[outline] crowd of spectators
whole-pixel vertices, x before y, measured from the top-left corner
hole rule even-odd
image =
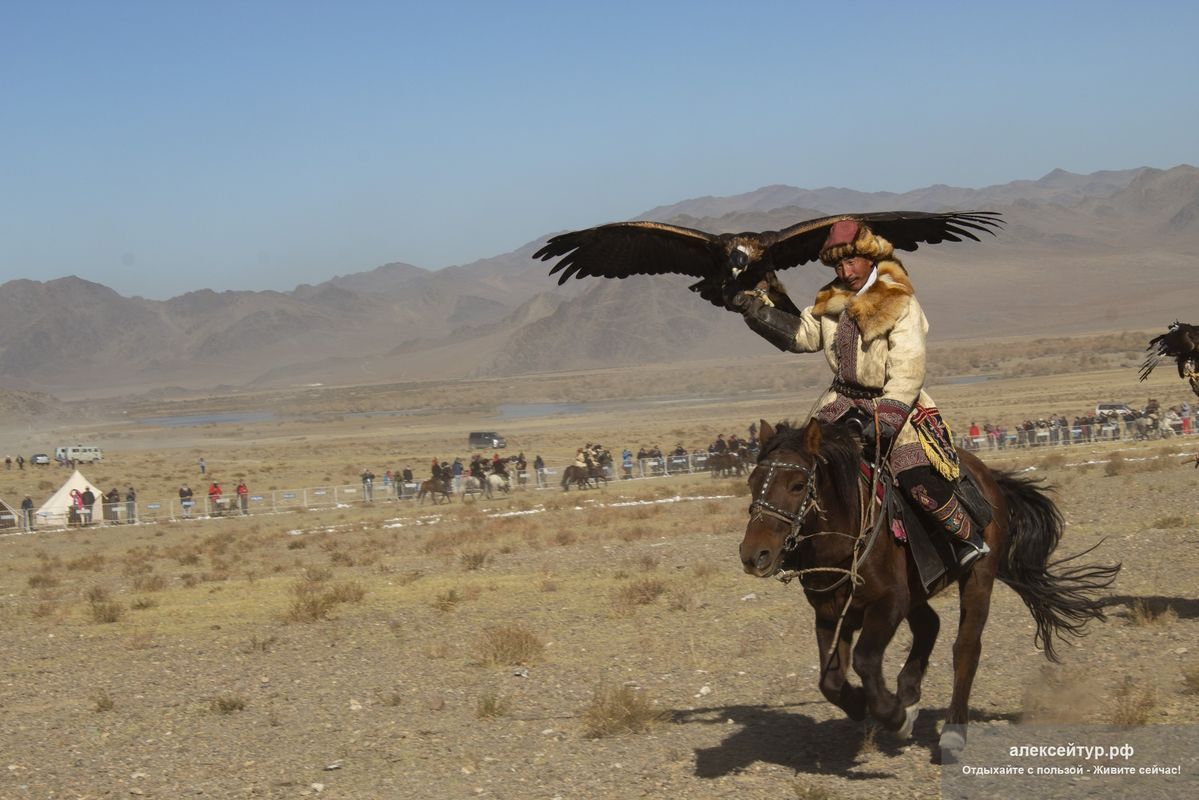
[[[981,426],[973,420],[966,433],[960,437],[959,445],[970,450],[997,449],[1076,444],[1123,439],[1140,440],[1178,435],[1190,435],[1196,431],[1195,408],[1189,402],[1163,409],[1158,401],[1151,398],[1140,410],[1125,406],[1120,409],[1105,409],[1068,418],[1065,414],[1053,414],[1035,419],[1026,419],[1010,426],[986,421]]]

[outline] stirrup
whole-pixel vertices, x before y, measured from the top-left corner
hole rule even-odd
[[[958,566],[964,570],[968,568],[977,560],[987,555],[991,552],[989,547],[984,540],[981,545],[977,545],[972,541],[959,539],[957,544],[961,546],[957,549]]]

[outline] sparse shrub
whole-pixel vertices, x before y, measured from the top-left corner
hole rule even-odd
[[[155,592],[164,590],[167,585],[167,579],[165,576],[156,574],[149,574],[147,575],[140,575],[135,578],[133,582],[133,588],[138,591],[149,592]]]
[[[653,602],[667,590],[666,585],[660,580],[652,578],[646,578],[626,585],[617,590],[615,599],[618,604],[628,606],[647,605]]]
[[[1137,625],[1163,624],[1176,621],[1179,616],[1168,602],[1152,601],[1140,598],[1133,602],[1129,614],[1129,619],[1132,624]]]
[[[310,565],[304,568],[302,576],[302,580],[312,583],[318,583],[330,580],[333,575],[332,569],[318,566]]]
[[[199,582],[199,578],[191,573],[185,573],[180,576],[180,580],[185,587],[190,588],[196,586]]]
[[[643,554],[638,561],[640,568],[647,572],[656,570],[659,565],[659,561],[657,557],[652,554]]]
[[[1158,529],[1165,529],[1182,528],[1187,526],[1187,521],[1185,517],[1178,515],[1170,515],[1172,516],[1161,517],[1154,521],[1152,527]]]
[[[307,545],[306,541],[299,538],[290,540],[287,544],[287,549],[292,550],[304,549]]]
[[[1143,726],[1147,724],[1151,713],[1156,704],[1156,693],[1152,687],[1146,687],[1138,690],[1131,676],[1126,676],[1122,684],[1115,694],[1115,704],[1110,715],[1110,722],[1115,725],[1123,727]]]
[[[96,692],[93,696],[94,704],[94,709],[96,713],[102,713],[110,711],[115,707],[114,701],[106,690],[102,689]]]
[[[349,567],[354,565],[355,562],[352,556],[342,551],[336,551],[330,554],[330,562],[337,565]]]
[[[124,611],[123,605],[116,601],[90,602],[90,611],[93,621],[100,624],[110,624],[118,622],[123,615]]]
[[[40,572],[29,576],[28,581],[28,586],[33,589],[40,589],[56,587],[60,584],[60,580],[55,576],[45,572]]]
[[[600,686],[595,692],[592,700],[582,711],[585,736],[589,738],[602,738],[616,735],[638,733],[648,730],[652,724],[666,719],[666,712],[656,707],[643,692],[629,686],[614,688]]]
[[[310,623],[325,619],[333,608],[338,604],[352,602],[361,602],[365,595],[365,588],[356,581],[349,581],[331,585],[326,588],[319,583],[302,578],[291,587],[294,598],[285,616],[288,621]]]
[[[668,592],[668,608],[673,611],[679,611],[688,612],[696,609],[699,604],[693,593],[684,587],[677,587]]]
[[[158,604],[157,600],[147,597],[141,597],[135,599],[131,602],[130,607],[135,610],[147,610],[156,607]]]
[[[1065,454],[1060,452],[1056,452],[1045,456],[1040,460],[1040,467],[1044,469],[1064,466],[1066,462]]]
[[[559,588],[559,584],[554,578],[547,576],[540,581],[539,587],[542,592],[556,592]]]
[[[363,601],[366,591],[360,582],[356,581],[343,581],[331,586],[327,592],[334,603],[358,603]]]
[[[720,568],[709,561],[697,562],[692,566],[691,571],[692,576],[697,580],[706,581],[720,572]]]
[[[247,652],[267,652],[278,640],[276,636],[270,635],[264,638],[260,639],[256,635],[252,635],[245,648]]]
[[[85,555],[67,562],[67,569],[77,571],[83,571],[87,570],[96,571],[100,571],[105,563],[105,559],[103,555],[97,554]]]
[[[126,641],[126,648],[130,650],[144,650],[156,647],[153,636],[150,632],[140,631],[132,634]]]
[[[1122,452],[1115,452],[1110,457],[1104,468],[1104,474],[1109,477],[1120,475],[1126,471],[1127,464]]]
[[[529,664],[539,658],[544,650],[544,644],[532,631],[520,624],[491,628],[485,632],[480,645],[480,657],[483,664],[488,666]]]
[[[432,604],[433,607],[441,611],[446,612],[452,611],[462,600],[462,598],[455,589],[451,588],[445,592],[438,594]]]
[[[506,715],[510,709],[510,704],[507,700],[489,692],[480,697],[476,709],[476,716],[480,719],[490,719],[500,717]]]
[[[322,592],[309,589],[301,592],[297,592],[286,614],[286,620],[293,622],[310,623],[325,619],[335,604],[329,596]]]
[[[33,619],[45,619],[53,615],[58,612],[59,608],[58,604],[52,600],[48,599],[41,601],[31,609],[31,615]]]
[[[213,699],[210,703],[210,709],[215,713],[225,715],[244,710],[247,704],[245,699],[238,695],[221,695]]]
[[[554,538],[558,545],[563,546],[567,546],[576,542],[577,538],[573,532],[564,530],[556,533]]]
[[[623,542],[630,542],[638,541],[645,538],[650,535],[649,529],[643,525],[630,525],[632,526],[621,527],[619,535]]]
[[[1199,665],[1193,664],[1183,669],[1184,692],[1188,694],[1199,694]]]
[[[489,550],[477,550],[473,551],[463,551],[460,555],[459,559],[464,569],[471,571],[478,570],[484,567],[491,554]]]

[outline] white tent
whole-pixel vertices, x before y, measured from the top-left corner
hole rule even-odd
[[[76,470],[52,497],[35,512],[35,524],[39,526],[64,527],[68,524],[70,510],[74,505],[70,492],[77,489],[81,494],[86,488],[91,488],[96,498],[95,517],[94,521],[99,522],[101,518],[100,512],[101,492],[77,470]]]
[[[3,498],[0,498],[0,530],[6,530],[19,527],[21,519],[19,510],[19,506],[15,507],[5,502]]]

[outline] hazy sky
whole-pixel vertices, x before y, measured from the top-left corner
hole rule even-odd
[[[902,191],[937,183],[975,187],[1040,176],[1057,166],[1075,172],[1199,163],[1199,5],[1192,2],[752,2],[394,2],[0,0],[0,280],[78,275],[130,295],[163,298],[198,288],[286,289],[398,260],[434,269],[506,252],[547,233],[632,217],[655,206],[696,196],[739,194],[769,184]]]

